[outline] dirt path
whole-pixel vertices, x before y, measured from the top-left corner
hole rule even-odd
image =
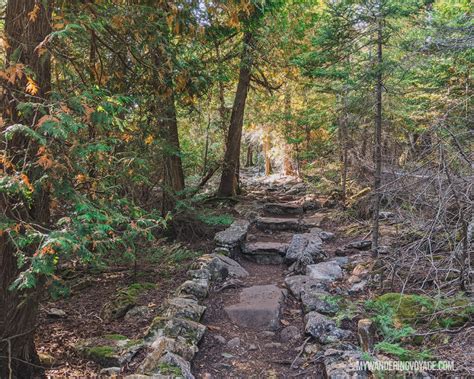
[[[311,349],[320,350],[316,345],[308,344],[311,338],[305,332],[304,312],[301,301],[290,294],[285,283],[285,277],[298,273],[290,272],[288,261],[288,249],[290,245],[294,247],[293,236],[307,232],[313,227],[318,227],[325,211],[315,209],[321,206],[316,199],[305,199],[304,187],[293,180],[263,183],[251,179],[247,188],[248,193],[240,207],[241,214],[253,222],[242,245],[242,252],[233,257],[250,273],[247,277],[231,282],[234,286],[213,291],[205,304],[207,308],[202,322],[207,326],[208,330],[200,344],[198,353],[193,361],[193,374],[198,378],[313,378],[324,377],[326,371],[318,359],[308,364],[308,359],[303,359],[303,352],[312,354]],[[276,291],[282,291],[285,299],[280,301],[277,325],[259,323],[261,314],[267,309],[259,303],[269,301],[270,307],[279,300],[272,300],[272,295],[263,295],[262,300],[242,299],[246,291],[255,291],[255,297],[269,285],[277,287]],[[230,311],[234,307],[243,307],[242,314],[238,313],[234,318]]]

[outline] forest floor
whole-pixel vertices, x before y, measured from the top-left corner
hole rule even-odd
[[[288,265],[280,261],[259,263],[245,259],[245,254],[235,258],[250,274],[235,285],[223,289],[216,286],[204,304],[207,308],[202,321],[207,327],[207,331],[199,346],[199,351],[193,362],[193,374],[198,378],[306,378],[321,377],[323,372],[321,360],[324,348],[308,338],[305,333],[304,316],[301,301],[288,293],[285,287],[285,278],[289,273]],[[193,255],[192,250],[185,247],[175,249],[171,259],[161,260],[162,255],[148,256],[138,261],[137,269],[130,270],[130,266],[118,266],[94,273],[73,270],[64,278],[72,289],[70,295],[64,299],[42,302],[39,326],[36,337],[38,350],[50,367],[46,373],[53,377],[83,376],[96,374],[101,370],[98,365],[79,356],[75,347],[81,339],[108,334],[119,334],[132,339],[143,337],[152,319],[159,314],[163,303],[184,279],[191,263],[201,253],[210,252],[212,244],[210,239],[192,242],[193,248],[200,252]],[[344,276],[331,284],[331,293],[338,295],[346,306],[336,315],[339,327],[352,332],[347,342],[357,345],[357,322],[368,315],[364,305],[367,300],[376,298],[381,292],[369,280],[374,261],[367,248],[349,248],[351,242],[367,241],[370,236],[370,223],[349,217],[326,196],[313,195],[294,178],[275,176],[267,178],[257,176],[255,172],[244,172],[244,193],[235,207],[222,209],[252,221],[265,214],[263,207],[266,203],[289,204],[302,204],[306,201],[324,205],[298,215],[282,215],[277,217],[309,222],[313,226],[334,234],[334,238],[324,241],[324,250],[327,255],[326,261],[339,257],[349,257],[350,263],[344,267]],[[236,304],[243,289],[263,285],[274,285],[286,293],[276,329],[244,327],[230,320],[224,308]],[[147,311],[135,317],[122,317],[107,322],[100,316],[105,304],[119,289],[125,288],[135,283],[154,284],[139,293],[133,305],[146,307]],[[439,355],[452,361],[451,349],[456,351],[456,360],[470,367],[472,349],[467,348],[474,345],[472,327],[454,333],[437,335],[441,340],[423,340],[432,347],[436,343]],[[289,243],[296,232],[288,230],[259,230],[253,225],[249,230],[246,242]],[[398,222],[386,219],[381,226],[382,245],[391,246],[403,232]],[[133,372],[140,359],[134,359],[125,372]],[[59,309],[64,312],[58,317],[51,309]],[[351,290],[356,283],[362,283],[357,291]],[[166,246],[158,246],[160,252]],[[388,355],[379,355],[385,360]]]

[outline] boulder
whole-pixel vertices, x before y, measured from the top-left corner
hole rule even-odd
[[[76,351],[82,356],[95,362],[104,367],[120,367],[129,362],[143,345],[143,341],[139,340],[132,340],[124,336],[117,334],[112,334],[99,337],[95,337],[81,341],[75,346]]]
[[[233,250],[240,247],[240,243],[245,239],[250,223],[246,220],[235,220],[229,227],[223,231],[216,233],[214,240],[217,246],[227,248]]]
[[[209,288],[209,280],[205,279],[194,279],[192,280],[188,280],[181,284],[178,288],[176,292],[179,295],[189,295],[197,299],[203,299],[207,297]]]
[[[309,261],[309,264],[315,263],[321,261],[326,258],[326,254],[323,252],[322,245],[322,240],[316,235],[312,233],[306,233],[302,234],[295,234],[292,239],[287,249],[285,257],[287,261],[291,263],[297,261],[302,260]]]
[[[327,262],[323,262],[306,266],[306,274],[310,276],[311,278],[316,279],[322,281],[331,282],[336,280],[342,278],[342,271],[339,265],[334,261]]]
[[[372,244],[373,243],[369,240],[357,240],[359,241],[354,241],[346,245],[345,244],[345,249],[351,249],[364,250],[368,250],[371,248]]]
[[[363,353],[353,347],[350,350],[344,347],[340,349],[337,347],[327,349],[324,354],[323,360],[326,372],[326,377],[331,379],[340,378],[345,378],[364,379],[369,378],[368,372],[359,370],[358,361],[364,361]]]
[[[125,314],[124,320],[128,321],[132,321],[137,320],[150,318],[152,314],[152,310],[147,306],[137,306],[132,308]]]
[[[206,309],[206,307],[199,304],[195,299],[179,297],[175,297],[167,300],[167,307],[165,315],[170,318],[174,317],[192,320],[193,321],[199,321],[203,314]]]
[[[169,375],[173,375],[175,377],[180,377],[186,379],[195,379],[191,371],[191,367],[190,363],[178,355],[168,352],[160,359],[158,367],[158,371],[151,374]]]
[[[47,309],[46,313],[48,317],[53,318],[63,318],[67,317],[67,316],[66,312],[60,309],[56,308],[49,308],[51,309]]]
[[[327,284],[316,279],[314,279],[307,275],[293,275],[285,278],[285,284],[289,290],[292,295],[299,300],[301,299],[301,294],[312,291],[317,291],[324,292],[328,290]]]
[[[341,329],[337,327],[334,321],[321,314],[317,312],[313,311],[306,314],[305,319],[305,332],[315,338],[319,343],[323,344],[327,344],[337,342],[350,337],[350,332]]]
[[[328,293],[320,290],[314,291],[306,291],[301,294],[301,299],[303,306],[304,312],[307,313],[313,311],[323,314],[328,315],[333,315],[338,312],[339,308],[338,302],[336,298],[332,296]]]
[[[240,292],[240,302],[234,305],[231,305],[224,308],[225,312],[233,322],[241,326],[256,329],[260,329],[277,330],[279,327],[282,304],[285,297],[285,291],[279,288],[275,285],[262,285],[245,288]]]
[[[205,326],[197,322],[190,320],[179,318],[173,318],[167,321],[166,321],[163,327],[163,335],[174,338],[183,337],[188,343],[193,345],[197,345],[202,338],[206,330]]]
[[[210,272],[212,280],[223,280],[228,277],[241,278],[247,277],[249,274],[239,263],[232,259],[226,256],[217,254],[209,254],[200,258],[200,263],[206,266],[206,269]]]

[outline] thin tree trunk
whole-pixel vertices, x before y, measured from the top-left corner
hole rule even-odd
[[[35,349],[34,338],[40,293],[43,287],[41,277],[37,278],[36,287],[26,290],[11,290],[10,286],[20,273],[17,263],[16,249],[6,233],[1,233],[0,238],[0,378],[36,378],[44,375]],[[45,52],[40,58],[35,48],[50,34],[51,5],[49,1],[40,2],[33,0],[9,0],[6,7],[5,28],[5,36],[8,46],[6,53],[6,66],[21,64],[28,68],[28,73],[39,88],[33,101],[38,103],[48,97],[51,89],[51,70],[49,53]],[[45,226],[49,223],[49,195],[44,188],[36,188],[31,205],[15,205],[15,200],[5,196],[0,197],[0,208],[6,217],[17,222],[31,222]],[[24,76],[13,83],[2,84],[5,91],[3,109],[3,116],[7,126],[16,123],[31,125],[34,121],[18,113],[17,108],[18,103],[30,99],[24,92],[26,80]],[[39,147],[24,135],[16,134],[7,146],[6,153],[15,166],[33,161]],[[42,174],[37,167],[24,172],[32,182]],[[32,255],[36,249],[34,245],[24,249],[26,253]]]
[[[290,176],[295,174],[294,173],[292,162],[292,156],[291,147],[287,140],[285,140],[284,151],[284,158],[283,167],[284,175]],[[290,132],[291,126],[291,103],[290,92],[287,86],[285,94],[285,106],[286,128],[286,132],[287,136]]]
[[[372,242],[372,248],[374,253],[378,256],[379,236],[379,218],[381,195],[380,191],[381,183],[382,150],[382,91],[383,85],[382,66],[383,62],[382,45],[383,41],[382,16],[378,14],[377,41],[377,65],[376,100],[375,134],[374,155],[375,172],[374,173],[374,196],[373,219]]]
[[[227,137],[223,168],[218,194],[224,197],[235,196],[238,192],[238,183],[240,156],[240,152],[243,122],[246,101],[250,84],[251,70],[253,61],[251,47],[253,36],[251,32],[245,32],[243,40],[243,47],[241,59],[239,78],[235,97],[231,115],[230,125]]]
[[[343,117],[341,125],[341,135],[342,157],[342,166],[341,179],[342,201],[344,205],[345,203],[347,194],[347,181],[348,159],[348,123],[349,119],[348,110],[348,87],[349,86],[345,85],[343,97]]]
[[[203,175],[205,175],[207,171],[208,162],[209,146],[209,136],[211,121],[211,114],[209,110],[208,115],[208,120],[206,128],[205,151],[204,149],[203,167],[202,174]]]
[[[245,165],[246,167],[250,167],[254,165],[253,160],[253,151],[252,146],[249,142],[247,149],[246,159],[246,163]]]
[[[270,136],[268,132],[265,132],[263,144],[263,148],[265,164],[265,175],[268,176],[272,174],[272,170],[271,159],[269,155],[269,154],[271,147]]]

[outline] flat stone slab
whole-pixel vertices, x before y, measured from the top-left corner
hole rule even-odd
[[[214,240],[217,246],[220,246],[230,248],[238,247],[245,238],[250,224],[247,220],[236,220],[226,229],[220,232],[215,235]]]
[[[275,242],[252,242],[250,243],[246,243],[243,249],[244,257],[248,259],[257,263],[264,264],[281,264],[284,262],[284,258],[288,245],[287,243]]]
[[[285,283],[290,292],[296,299],[300,300],[302,294],[311,291],[315,290],[319,290],[323,291],[327,290],[327,286],[325,282],[322,282],[316,279],[314,279],[307,275],[296,275],[290,276],[285,278]]]
[[[263,210],[267,213],[275,215],[295,215],[302,214],[303,212],[303,208],[301,205],[290,203],[268,203],[263,206]]]
[[[261,230],[266,231],[294,231],[298,232],[304,229],[297,218],[285,218],[263,217],[259,217],[256,221],[256,227]]]
[[[317,280],[331,282],[336,280],[342,278],[342,271],[339,265],[334,261],[330,261],[326,262],[323,262],[316,264],[306,266],[306,274],[312,278]]]
[[[240,303],[228,306],[224,308],[225,312],[233,322],[240,326],[254,329],[273,330],[277,330],[280,325],[280,318],[283,301],[285,297],[285,291],[274,285],[260,285],[243,289],[240,294]]]

